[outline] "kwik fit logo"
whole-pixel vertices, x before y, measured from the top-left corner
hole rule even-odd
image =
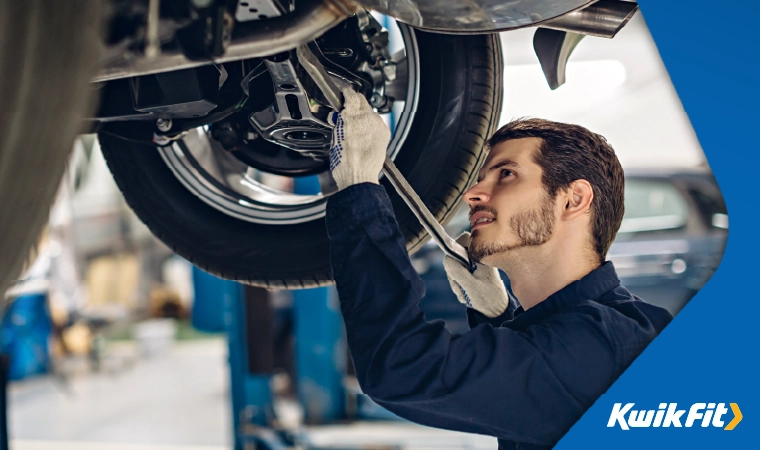
[[[730,403],[730,410],[733,414],[733,418],[728,422],[726,415],[729,411],[725,403],[693,403],[688,409],[679,409],[677,403],[660,403],[657,410],[634,410],[635,403],[615,403],[606,427],[614,427],[619,426],[623,431],[632,428],[672,427],[679,428],[683,427],[688,428],[696,426],[722,428],[726,430],[733,430],[743,417],[737,403]]]

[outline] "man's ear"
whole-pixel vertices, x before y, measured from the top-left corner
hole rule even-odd
[[[583,179],[579,179],[572,182],[564,192],[563,196],[565,201],[564,210],[561,217],[566,220],[571,220],[581,215],[590,213],[591,206],[594,196],[594,192],[589,182]]]

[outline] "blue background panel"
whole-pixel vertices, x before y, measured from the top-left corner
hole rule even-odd
[[[680,98],[694,128],[726,201],[730,223],[729,238],[723,260],[715,275],[665,330],[583,417],[559,443],[558,448],[760,448],[756,432],[758,412],[758,333],[760,329],[759,300],[755,280],[759,279],[758,202],[755,194],[760,156],[758,141],[760,98],[756,70],[760,37],[758,18],[760,3],[750,1],[728,2],[682,0],[639,0],[641,9]],[[640,428],[627,431],[606,427],[614,402],[633,403],[642,409],[656,409],[661,402],[677,402],[682,410],[697,402],[736,402],[742,410],[743,420],[732,432],[716,428]]]

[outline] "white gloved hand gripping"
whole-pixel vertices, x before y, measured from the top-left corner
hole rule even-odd
[[[496,268],[482,264],[476,264],[476,270],[472,273],[458,261],[449,256],[444,256],[444,267],[453,291],[460,302],[490,318],[494,318],[504,313],[509,304],[509,296]],[[467,249],[470,245],[471,237],[469,232],[465,232],[455,240]]]
[[[353,185],[366,182],[379,184],[379,174],[382,169],[386,156],[387,147],[390,140],[390,130],[380,116],[372,108],[362,94],[357,93],[348,87],[342,91],[344,98],[344,107],[341,112],[331,114],[330,120],[334,126],[332,144],[330,150],[330,168],[337,186],[341,190]]]

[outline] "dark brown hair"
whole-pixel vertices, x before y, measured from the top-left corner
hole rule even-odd
[[[621,224],[624,212],[624,172],[613,149],[603,136],[596,134],[581,126],[531,118],[521,118],[512,121],[496,131],[487,143],[487,148],[492,148],[499,143],[509,140],[532,137],[541,139],[541,143],[534,157],[535,162],[543,169],[542,181],[552,199],[556,197],[559,190],[566,188],[575,180],[583,179],[589,182],[594,192],[594,196],[591,207],[592,219],[592,234],[594,249],[601,262],[604,262],[608,250],[614,239]]]

